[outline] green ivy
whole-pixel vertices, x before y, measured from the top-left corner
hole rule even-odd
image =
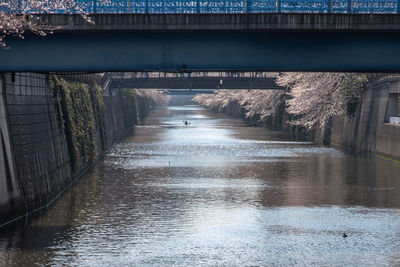
[[[342,89],[342,93],[347,103],[358,103],[360,99],[361,95],[361,94],[364,90],[368,81],[368,76],[365,74],[357,74],[349,76],[344,82],[344,85]]]
[[[95,120],[97,124],[97,128],[99,133],[99,137],[101,145],[101,150],[104,151],[107,145],[107,139],[105,121],[105,107],[102,88],[96,84],[94,84],[90,91],[91,95],[92,108],[94,113]]]
[[[125,115],[125,121],[126,125],[131,126],[135,123],[137,122],[137,117],[136,119],[137,113],[136,99],[137,95],[135,89],[131,89],[123,88],[124,89],[120,89],[121,99],[123,111]]]
[[[346,112],[348,116],[354,116],[356,109],[361,97],[361,95],[365,88],[368,82],[368,76],[365,74],[354,74],[356,75],[351,75],[344,81],[344,85],[342,89],[342,94],[345,100],[346,106]]]
[[[54,94],[57,100],[56,104],[56,108],[61,126],[63,130],[67,141],[68,151],[71,162],[71,166],[74,172],[81,169],[96,159],[98,155],[98,151],[96,133],[96,124],[100,134],[100,140],[102,145],[106,144],[106,139],[104,119],[104,114],[105,110],[101,88],[95,84],[91,88],[86,84],[79,82],[68,82],[62,78],[52,75],[49,80],[50,86],[54,90]]]

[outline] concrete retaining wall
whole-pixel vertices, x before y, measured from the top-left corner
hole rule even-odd
[[[387,77],[376,80],[369,85],[363,95],[354,115],[348,116],[334,117],[332,123],[332,129],[331,144],[352,150],[358,152],[364,152],[394,159],[400,159],[400,124],[389,124],[389,115],[394,115],[392,109],[397,107],[390,104],[390,97],[397,97],[400,92],[400,77]]]
[[[68,136],[57,111],[58,100],[49,84],[48,78],[45,74],[29,73],[8,73],[0,76],[0,199],[0,225],[45,205],[60,193],[78,176],[97,159],[92,159],[84,164],[74,164],[71,159]],[[148,100],[136,97],[136,103],[129,109],[130,115],[122,102],[120,92],[111,88],[109,92],[104,92],[104,99],[105,109],[104,116],[95,116],[95,141],[97,145],[97,155],[100,155],[121,138],[137,123],[138,118],[143,118],[149,111],[149,104]],[[105,136],[101,136],[105,132]]]

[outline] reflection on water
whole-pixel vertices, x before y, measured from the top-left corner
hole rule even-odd
[[[0,264],[15,266],[26,265],[110,266],[133,265],[139,266],[154,265],[181,266],[204,265],[220,266],[299,265],[369,266],[400,265],[400,167],[378,160],[346,154],[336,149],[318,147],[306,142],[292,142],[281,133],[246,126],[242,121],[215,114],[194,105],[162,108],[154,111],[144,124],[136,127],[134,134],[118,145],[86,177],[82,179],[40,218],[2,231],[0,235]],[[191,126],[184,126],[184,120],[190,121]],[[341,237],[344,231],[348,238]]]

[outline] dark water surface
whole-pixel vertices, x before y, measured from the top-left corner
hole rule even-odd
[[[21,266],[41,265],[88,266],[256,266],[288,265],[303,266],[400,266],[400,167],[379,160],[346,154],[336,149],[315,146],[309,143],[290,141],[281,134],[260,128],[247,127],[242,121],[215,114],[197,105],[163,107],[154,111],[144,124],[135,128],[134,134],[118,145],[85,177],[81,179],[38,219],[0,232],[0,265]],[[183,126],[183,119],[191,122],[191,126]],[[347,233],[347,238],[342,237],[343,232]]]

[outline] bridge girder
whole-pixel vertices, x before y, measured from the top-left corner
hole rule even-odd
[[[387,15],[286,14],[169,15],[95,15],[96,25],[91,25],[83,21],[79,16],[52,15],[42,16],[56,25],[73,23],[49,36],[44,37],[27,34],[24,40],[16,38],[6,38],[10,49],[0,49],[0,71],[179,71],[183,70],[200,71],[352,71],[365,72],[400,71],[400,58],[396,56],[400,50],[400,16]]]

